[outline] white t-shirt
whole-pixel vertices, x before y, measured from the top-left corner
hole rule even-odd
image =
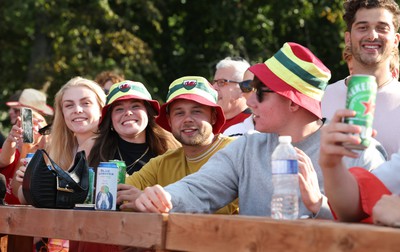
[[[253,116],[248,116],[243,122],[236,124],[233,125],[226,129],[223,133],[224,134],[222,135],[235,137],[240,136],[246,133],[251,133],[255,132],[254,127]]]
[[[400,194],[400,153],[398,152],[394,153],[389,161],[385,162],[371,172],[379,178],[392,193],[396,194]]]
[[[385,148],[389,156],[398,151],[400,146],[400,83],[395,78],[390,83],[378,89],[376,100],[376,104],[373,124],[373,128],[377,130],[377,136],[375,137]],[[336,110],[345,108],[347,88],[343,79],[329,85],[326,90],[322,102],[322,116],[328,119],[332,118]]]

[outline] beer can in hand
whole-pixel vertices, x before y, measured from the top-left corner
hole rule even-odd
[[[366,149],[369,145],[371,140],[372,134],[372,125],[374,117],[376,95],[377,91],[377,87],[376,78],[371,75],[351,75],[347,88],[346,108],[355,111],[356,115],[353,117],[348,117],[344,119],[345,124],[346,123],[355,125],[359,125],[362,129],[360,134],[357,134],[361,141],[360,145],[350,144],[344,144],[344,146],[350,149],[354,149],[361,150]]]

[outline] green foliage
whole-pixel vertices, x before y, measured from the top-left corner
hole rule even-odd
[[[192,0],[91,0],[87,1],[79,0],[2,0],[0,4],[0,47],[3,51],[0,55],[0,76],[2,81],[1,100],[6,101],[16,90],[31,87],[44,90],[48,95],[50,105],[57,90],[71,78],[78,75],[93,79],[100,71],[116,69],[123,72],[128,79],[144,82],[155,97],[161,101],[166,95],[169,84],[175,79],[185,75],[200,75],[212,80],[215,64],[221,59],[227,56],[242,56],[253,64],[264,61],[280,48],[284,42],[291,41],[300,43],[310,48],[332,71],[334,80],[347,76],[347,69],[341,58],[344,24],[342,20],[342,0],[275,0],[267,1],[245,0],[196,1]],[[5,112],[0,117],[3,124],[7,124]],[[8,111],[3,101],[0,110]]]

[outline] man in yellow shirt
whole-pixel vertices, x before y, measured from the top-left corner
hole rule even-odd
[[[171,132],[174,136],[183,146],[175,150],[168,151],[164,154],[151,159],[147,164],[127,178],[125,184],[118,185],[118,195],[117,202],[123,202],[119,209],[135,209],[135,200],[144,188],[158,184],[164,186],[177,181],[186,176],[199,170],[202,165],[206,163],[211,156],[231,142],[235,138],[230,138],[218,133],[225,122],[225,118],[222,109],[217,103],[217,93],[205,78],[197,76],[188,76],[177,79],[170,85],[166,103],[161,107],[160,114],[156,121],[163,128]],[[217,211],[217,213],[228,214],[238,213],[237,200]],[[197,212],[202,209],[193,209],[193,212]]]

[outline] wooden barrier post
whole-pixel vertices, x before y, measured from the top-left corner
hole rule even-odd
[[[8,239],[8,235],[2,234],[0,234],[0,251],[2,252],[6,252],[7,250]]]

